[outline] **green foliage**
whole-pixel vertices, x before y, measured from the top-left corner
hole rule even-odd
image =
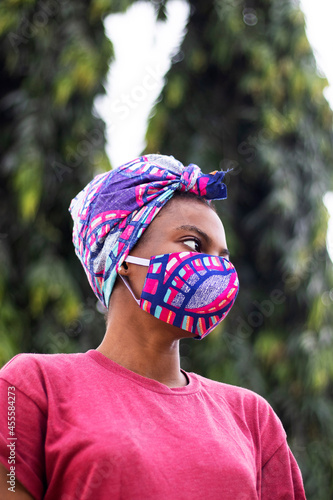
[[[240,278],[240,292],[235,305],[221,329],[200,343],[183,342],[183,367],[222,381],[248,387],[263,395],[271,402],[284,424],[292,448],[302,469],[308,499],[325,500],[333,497],[332,467],[333,451],[333,269],[326,250],[327,213],[321,198],[333,186],[332,113],[322,93],[327,81],[318,75],[313,54],[305,34],[303,14],[292,0],[257,0],[249,6],[242,0],[218,0],[211,2],[191,1],[191,14],[182,48],[184,59],[173,66],[167,76],[167,84],[147,132],[147,151],[166,151],[186,163],[195,162],[206,171],[234,168],[226,177],[228,201],[220,203],[219,210],[225,226],[232,259]]]
[[[70,201],[96,172],[111,168],[104,150],[104,123],[92,113],[95,96],[104,92],[103,84],[113,53],[112,46],[105,34],[102,20],[107,14],[125,9],[131,2],[127,0],[109,1],[93,0],[86,2],[79,0],[3,0],[0,5],[1,119],[0,155],[1,159],[0,186],[1,205],[0,212],[0,366],[20,351],[65,352],[96,346],[104,330],[103,317],[96,309],[94,300],[71,244],[71,220],[68,210]]]

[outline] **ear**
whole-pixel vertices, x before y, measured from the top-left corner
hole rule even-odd
[[[123,263],[120,267],[118,271],[118,275],[119,274],[123,276],[126,276],[128,273],[128,266],[126,262],[123,262]]]

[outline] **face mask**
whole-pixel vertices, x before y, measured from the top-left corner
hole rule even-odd
[[[132,295],[142,310],[167,323],[176,326],[193,334],[195,338],[200,339],[207,335],[224,319],[233,305],[238,292],[239,284],[236,270],[228,260],[222,257],[192,252],[182,252],[153,256],[150,260],[129,256],[124,260],[127,262],[147,266],[148,270],[140,300],[136,299],[127,281],[120,275]]]

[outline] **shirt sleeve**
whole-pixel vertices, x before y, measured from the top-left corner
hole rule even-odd
[[[286,440],[278,449],[262,469],[261,496],[262,500],[270,500],[273,498],[277,498],[287,500],[306,500],[301,473],[296,461],[288,446]]]
[[[45,488],[45,459],[44,446],[46,427],[46,417],[45,413],[36,402],[33,397],[34,392],[41,394],[43,390],[37,382],[29,379],[29,371],[32,367],[27,360],[16,357],[0,371],[0,461],[8,470],[15,471],[15,476],[36,500],[42,500]],[[9,415],[14,418],[9,421]],[[30,391],[25,389],[30,386]],[[30,392],[29,396],[26,392]]]
[[[301,473],[296,461],[288,445],[286,433],[280,420],[272,408],[261,396],[259,399],[259,417],[261,441],[261,469],[259,489],[261,492],[261,500],[270,500],[274,498],[286,500],[306,500]]]

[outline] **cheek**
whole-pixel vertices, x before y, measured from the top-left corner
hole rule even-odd
[[[145,281],[148,269],[148,267],[138,266],[136,267],[138,268],[132,278],[131,282],[133,291],[134,291],[135,295],[138,299],[140,298]]]

